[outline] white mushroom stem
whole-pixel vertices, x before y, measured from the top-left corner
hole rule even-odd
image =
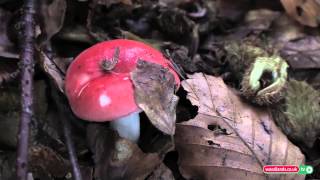
[[[132,141],[137,142],[139,138],[140,134],[140,123],[139,112],[136,112],[132,113],[127,116],[114,120],[110,122],[110,126],[115,130],[117,131],[120,137],[128,139]]]

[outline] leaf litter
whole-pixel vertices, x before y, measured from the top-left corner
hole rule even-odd
[[[243,101],[234,90],[227,87],[221,78],[206,75],[202,73],[198,73],[188,76],[188,79],[182,82],[182,86],[188,93],[187,97],[194,105],[198,106],[198,114],[194,119],[177,124],[177,128],[175,138],[176,147],[179,154],[179,165],[181,173],[188,179],[211,179],[212,176],[219,179],[228,179],[236,177],[239,179],[266,179],[270,177],[275,178],[280,177],[284,179],[305,179],[300,175],[267,175],[263,173],[262,168],[265,165],[275,164],[279,165],[294,164],[303,164],[305,159],[299,148],[292,144],[274,123],[271,115],[268,109],[257,108]]]
[[[164,0],[154,1],[118,0],[106,1],[102,0],[86,1],[45,0],[40,3],[36,29],[37,36],[36,77],[36,114],[32,128],[32,141],[36,144],[30,147],[31,171],[34,179],[72,179],[70,162],[67,158],[65,144],[61,139],[61,123],[56,121],[57,109],[51,102],[56,100],[51,94],[57,90],[63,93],[64,85],[64,76],[69,63],[82,51],[96,42],[118,38],[125,38],[141,41],[169,54],[173,62],[190,75],[182,84],[190,101],[196,108],[186,103],[183,90],[179,90],[177,94],[170,74],[151,64],[145,64],[137,68],[132,77],[137,92],[137,99],[146,116],[142,115],[142,141],[135,144],[118,137],[116,133],[107,128],[106,124],[85,123],[72,115],[67,102],[58,103],[57,106],[63,105],[65,120],[70,120],[81,170],[84,179],[236,179],[304,179],[303,175],[267,175],[262,173],[261,166],[267,164],[297,164],[311,163],[316,171],[306,179],[318,179],[320,172],[319,137],[314,127],[300,122],[292,125],[300,133],[298,138],[292,138],[290,128],[283,131],[295,145],[291,143],[275,124],[285,128],[288,124],[270,115],[275,110],[281,114],[281,107],[285,102],[267,107],[254,105],[240,98],[238,88],[237,81],[244,68],[232,69],[228,59],[232,54],[224,48],[237,40],[243,42],[248,39],[274,52],[278,52],[290,65],[289,78],[304,81],[313,86],[315,92],[320,90],[319,55],[319,31],[315,28],[319,23],[319,1],[313,0],[250,1],[246,0],[237,1],[223,0],[214,1]],[[2,126],[0,142],[1,147],[0,162],[4,165],[0,169],[0,179],[12,179],[14,165],[16,140],[15,136],[19,118],[19,86],[17,82],[19,73],[18,55],[21,26],[21,1],[5,1],[0,2],[0,17],[2,21],[0,28],[0,60],[1,108]],[[301,142],[309,135],[313,138],[306,144]],[[312,128],[311,134],[301,129],[300,123],[307,129]],[[163,134],[173,135],[175,142],[175,150],[171,138]],[[305,102],[317,106],[319,100]],[[142,85],[144,81],[153,82],[150,86]],[[170,151],[178,152],[171,161],[172,156]],[[198,114],[194,117],[195,111],[198,107]],[[311,115],[313,121],[318,119]],[[311,112],[318,112],[315,108]],[[159,94],[150,95],[155,92]]]

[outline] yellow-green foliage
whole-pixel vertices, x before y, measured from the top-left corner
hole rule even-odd
[[[285,114],[287,117],[287,122],[281,122],[286,123],[283,130],[287,135],[296,140],[305,143],[308,147],[312,147],[318,135],[320,135],[320,93],[314,89],[309,85],[305,82],[302,81],[290,80],[288,84],[287,92],[285,97],[286,101],[286,109]]]

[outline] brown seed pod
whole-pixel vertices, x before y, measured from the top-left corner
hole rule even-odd
[[[285,103],[282,108],[278,109],[273,112],[273,116],[278,125],[287,136],[294,141],[299,142],[305,145],[310,148],[312,147],[317,138],[320,134],[320,93],[314,89],[308,84],[302,81],[290,80],[287,84],[287,89],[285,95]]]
[[[242,80],[241,85],[241,92],[244,97],[257,104],[262,105],[266,105],[278,102],[283,96],[284,91],[286,86],[287,76],[287,71],[288,65],[285,60],[278,56],[262,56],[256,58],[254,62],[251,65],[246,71]]]

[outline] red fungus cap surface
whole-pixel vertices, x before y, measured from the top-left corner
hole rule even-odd
[[[143,43],[130,40],[118,39],[99,43],[87,49],[77,56],[68,68],[65,81],[65,91],[69,101],[69,103],[73,111],[79,118],[90,121],[110,121],[122,117],[139,110],[134,99],[134,88],[130,78],[130,72],[134,70],[138,59],[140,59],[162,65],[163,67],[168,68],[175,78],[177,84],[179,85],[180,81],[178,76],[172,68],[171,69],[170,63],[159,51]],[[110,61],[114,58],[116,49],[119,50],[118,62],[113,69],[107,72],[101,68],[102,61]]]

